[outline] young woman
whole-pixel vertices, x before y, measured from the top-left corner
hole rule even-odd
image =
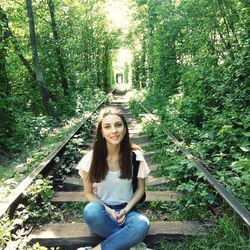
[[[124,116],[120,110],[109,106],[101,111],[97,127],[95,140],[93,149],[82,158],[78,165],[79,173],[83,179],[85,197],[89,202],[84,210],[84,218],[89,228],[92,232],[105,238],[100,244],[93,248],[86,247],[78,249],[111,250],[128,250],[143,241],[148,232],[149,226],[149,220],[143,215],[133,210],[134,206],[140,201],[145,191],[145,179],[150,171],[139,147],[131,146],[129,139],[129,133],[127,123]],[[138,186],[135,192],[133,192],[132,179],[132,151],[136,156],[136,160],[139,161],[139,168],[137,176],[138,182]],[[145,247],[139,249],[146,249]]]

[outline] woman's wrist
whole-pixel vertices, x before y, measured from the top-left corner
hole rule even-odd
[[[126,206],[125,208],[123,208],[125,216],[129,211],[129,210]]]
[[[109,213],[113,210],[111,208],[105,205],[105,208],[108,213]]]

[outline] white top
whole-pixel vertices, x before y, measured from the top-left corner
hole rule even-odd
[[[108,171],[108,172],[104,180],[99,183],[92,183],[95,188],[97,197],[106,204],[111,205],[116,205],[127,202],[133,197],[133,192],[132,179],[120,179],[120,171]],[[141,151],[139,150],[132,150],[136,155],[136,161],[140,161],[138,173],[137,178],[146,178],[150,171],[145,160]],[[89,172],[90,167],[92,161],[93,151],[91,150],[83,157],[77,166],[77,169],[79,169],[79,173],[82,178],[84,172],[82,171]]]

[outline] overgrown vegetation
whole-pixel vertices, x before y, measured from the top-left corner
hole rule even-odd
[[[49,132],[46,138],[44,138],[40,141],[34,139],[34,144],[29,145],[25,148],[24,146],[23,150],[21,154],[14,154],[15,158],[7,160],[0,167],[0,189],[1,199],[4,199],[27,175],[45,159],[47,155],[54,151],[62,142],[66,138],[82,123],[82,114],[79,115],[69,120],[65,121],[64,126],[60,128],[48,128]],[[79,160],[81,156],[79,147],[81,143],[83,144],[87,141],[88,136],[93,130],[93,120],[89,120],[84,126],[83,131],[66,146],[67,150],[66,149],[65,155],[67,159],[67,164],[74,163]],[[103,99],[103,92],[98,95]],[[88,105],[91,104],[95,105],[89,101]],[[86,106],[86,109],[91,107]],[[44,125],[49,127],[49,124]]]
[[[133,70],[133,84],[139,90],[131,105],[136,113],[144,113],[137,102],[140,98],[142,104],[156,117],[164,127],[168,129],[198,157],[203,161],[212,173],[226,187],[249,209],[250,205],[249,195],[250,191],[250,163],[249,159],[250,149],[249,133],[250,123],[249,102],[248,93],[250,89],[248,72],[250,63],[249,50],[249,7],[246,1],[231,0],[227,1],[194,1],[136,1],[138,5],[138,11],[135,20],[137,27],[132,31],[131,36],[135,41],[131,47],[134,51]],[[212,213],[207,213],[211,208],[215,216],[220,215],[221,205],[214,192],[194,166],[182,156],[178,149],[174,147],[161,128],[154,122],[147,122],[146,131],[153,141],[155,149],[160,149],[158,160],[162,166],[158,171],[159,175],[167,176],[167,187],[186,193],[185,198],[180,200],[180,205],[184,208],[182,212],[183,218],[210,218]],[[228,234],[226,224],[232,222],[230,216],[223,222],[224,218],[218,222],[218,226],[210,238],[188,242],[179,245],[173,245],[175,249],[205,249],[246,249],[249,242],[243,240],[239,227],[232,226],[237,237],[236,245],[230,240],[234,237]],[[226,237],[220,242],[218,237],[220,229]],[[162,249],[171,249],[172,245],[164,242]]]
[[[168,129],[193,152],[193,154],[202,160],[217,179],[233,193],[250,210],[250,144],[249,77],[250,67],[249,40],[250,10],[248,1],[244,0],[182,0],[178,1],[166,0],[134,0],[137,7],[133,28],[125,40],[133,52],[132,75],[134,87],[140,90],[134,95],[135,100],[131,105],[135,112],[143,113],[137,102],[139,98],[145,107],[160,120],[161,124]],[[121,44],[120,30],[110,29],[104,13],[104,0],[63,0],[27,1],[5,1],[0,7],[0,164],[1,193],[6,194],[50,153],[79,123],[83,114],[90,111],[99,99],[103,98],[114,82],[112,65],[115,51]],[[196,169],[179,151],[165,135],[162,129],[156,124],[147,122],[146,132],[154,143],[154,149],[161,149],[156,160],[162,165],[156,174],[167,177],[167,188],[180,191],[186,194],[175,205],[165,202],[150,202],[156,218],[163,211],[167,212],[166,219],[204,219],[219,218],[218,225],[210,236],[177,244],[164,242],[158,249],[246,249],[249,243],[242,233],[236,219],[228,213],[220,218],[221,204],[215,193]],[[79,204],[63,207],[66,214],[57,212],[57,208],[48,201],[52,191],[50,180],[37,180],[36,185],[30,188],[29,207],[18,207],[16,220],[10,220],[6,217],[1,220],[1,247],[8,245],[12,248],[19,244],[20,249],[30,249],[26,244],[26,239],[21,236],[22,230],[12,235],[13,228],[21,227],[29,221],[45,222],[48,218],[46,213],[53,214],[50,220],[65,219],[67,214],[74,210],[78,212],[83,208]],[[79,151],[90,132],[93,124],[89,124],[81,135],[75,137],[66,149],[67,164],[72,164],[78,161],[80,157]],[[130,65],[125,65],[124,78],[126,83],[131,76]],[[63,175],[70,170],[68,165],[63,165],[60,171]],[[31,249],[44,249],[37,245]],[[35,26],[33,34],[31,28],[32,22]]]
[[[29,245],[29,239],[27,236],[27,230],[29,229],[30,223],[34,223],[49,222],[52,215],[52,211],[56,208],[49,201],[53,194],[53,187],[50,178],[44,179],[38,176],[34,183],[30,187],[27,191],[25,195],[27,200],[26,205],[20,204],[15,212],[14,217],[11,219],[6,215],[0,218],[0,248],[3,249],[28,250],[43,250],[48,249],[41,246],[37,243],[32,246]]]
[[[250,125],[249,100],[248,95],[250,91],[249,78],[249,34],[248,30],[249,24],[249,7],[245,1],[232,0],[228,1],[203,1],[138,1],[137,28],[133,32],[136,43],[142,45],[133,47],[135,57],[133,65],[134,86],[138,88],[145,88],[139,91],[143,97],[141,101],[147,109],[159,118],[162,124],[189,147],[195,156],[202,159],[217,178],[222,183],[248,208],[250,208],[250,171],[250,162],[249,158],[250,150],[249,131]],[[192,178],[189,173],[193,172],[193,167],[187,162],[178,157],[162,171],[166,174],[179,179],[180,190],[196,191],[196,180],[203,178],[195,174]],[[151,129],[157,138],[163,135],[162,131],[157,127]],[[213,203],[213,198],[204,193],[204,199],[208,199],[207,203]],[[182,169],[182,177],[179,176],[178,168]],[[164,153],[167,157],[170,157],[166,149]],[[141,112],[140,108],[136,107],[137,112]]]
[[[38,148],[37,143],[47,136],[55,127],[61,127],[67,120],[92,108],[94,103],[103,96],[101,91],[108,92],[112,87],[114,82],[112,70],[112,61],[119,44],[119,31],[109,28],[103,7],[104,1],[87,1],[49,0],[45,2],[27,0],[23,2],[4,1],[0,8],[0,94],[0,152],[2,157],[8,158],[10,153],[18,153],[25,148],[35,144]],[[29,24],[30,20],[34,22],[35,26],[34,34]],[[32,11],[33,16],[26,16]]]
[[[208,236],[202,237],[198,237],[194,239],[187,239],[182,242],[173,242],[175,243],[167,242],[163,242],[154,249],[157,250],[170,250],[174,249],[178,250],[182,250],[191,249],[189,250],[202,249],[206,250],[209,249],[215,250],[224,249],[232,249],[238,250],[240,249],[245,250],[249,249],[249,239],[247,239],[247,236],[243,236],[236,218],[233,216],[224,215],[223,217],[219,219],[218,224],[214,230]]]
[[[228,208],[226,204],[222,203],[215,191],[209,184],[201,173],[195,167],[193,163],[186,159],[181,152],[166,135],[161,125],[171,130],[178,138],[184,142],[183,137],[186,135],[202,133],[197,128],[188,126],[189,124],[182,120],[177,114],[172,103],[165,107],[169,112],[168,119],[163,121],[159,126],[160,121],[156,122],[142,117],[143,110],[137,101],[142,93],[141,89],[138,93],[133,95],[134,99],[130,104],[136,114],[140,114],[140,119],[144,120],[146,133],[152,141],[152,146],[149,148],[158,152],[156,159],[161,165],[157,170],[156,175],[166,177],[166,184],[164,188],[168,190],[176,190],[182,192],[185,196],[179,197],[175,203],[165,202],[150,202],[150,213],[142,206],[141,208],[152,221],[157,220],[197,220],[197,219],[213,221],[216,225],[208,236],[204,237],[199,237],[193,240],[187,239],[183,242],[177,243],[164,242],[153,249],[248,249],[249,245],[248,230],[244,233],[242,224]],[[229,179],[234,177],[228,168],[216,168],[215,164],[212,169],[210,164],[208,167],[220,182],[232,190],[234,195],[247,207],[249,207],[249,198],[247,190],[249,183],[245,182],[246,178],[238,177],[241,187],[238,189],[238,182],[234,186]],[[207,163],[211,162],[198,151],[199,143],[192,139],[192,143],[187,145],[193,151],[195,155],[199,155]],[[152,99],[150,105],[148,100],[143,100],[148,109],[152,106]],[[242,167],[239,176],[247,176],[248,172],[244,172]],[[157,107],[156,99],[153,99],[154,107]],[[229,224],[233,230],[228,230]],[[158,117],[152,113],[153,118]],[[154,109],[155,114],[158,110]]]

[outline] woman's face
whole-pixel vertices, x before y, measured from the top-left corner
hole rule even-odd
[[[123,139],[126,132],[126,129],[122,120],[119,115],[108,114],[110,115],[105,116],[102,121],[102,127],[101,125],[102,130],[102,134],[103,136],[106,140],[107,144],[115,145],[119,145]]]

